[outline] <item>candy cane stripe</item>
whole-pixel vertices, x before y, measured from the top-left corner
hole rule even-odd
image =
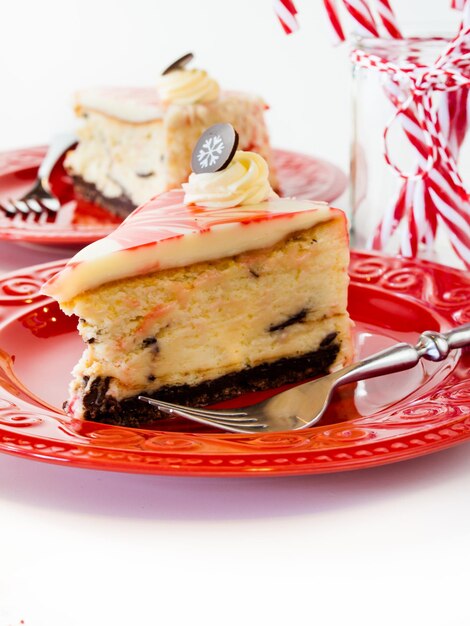
[[[414,216],[417,226],[418,236],[419,240],[423,240],[426,229],[425,201],[424,194],[425,192],[423,179],[418,179],[420,180],[415,181],[415,188],[413,196],[413,210]]]
[[[413,256],[412,252],[411,239],[410,224],[408,221],[403,223],[403,226],[400,235],[400,249],[402,256],[409,257]]]
[[[403,37],[398,26],[395,15],[391,6],[388,0],[375,0],[375,4],[378,14],[383,25],[388,34],[393,38],[400,39]]]
[[[464,236],[468,241],[468,245],[470,245],[470,230],[469,223],[453,209],[448,205],[442,201],[440,197],[433,189],[429,189],[430,194],[442,217],[445,218],[446,222],[453,224]]]
[[[335,0],[323,0],[331,28],[333,37],[333,43],[336,44],[345,41],[345,35],[341,23],[337,7]]]
[[[468,93],[470,86],[470,59],[467,59],[470,30],[462,27],[461,31],[439,56],[434,66],[420,66],[410,62],[398,65],[387,60],[360,50],[353,51],[352,58],[358,66],[388,74],[391,78],[384,88],[395,109],[395,116],[384,130],[384,156],[386,161],[405,182],[406,195],[404,209],[401,203],[397,203],[394,211],[379,224],[374,242],[379,238],[384,245],[384,235],[394,227],[396,216],[405,213],[402,219],[404,223],[400,241],[400,248],[404,254],[414,254],[420,241],[431,241],[435,236],[438,214],[445,229],[459,239],[461,245],[470,247],[470,196],[459,173],[456,160],[467,124],[469,110]],[[419,166],[412,172],[405,174],[394,161],[388,149],[388,133],[395,120],[399,120],[403,131],[416,153]],[[437,91],[443,91],[439,110],[431,95]],[[414,190],[413,201],[409,197],[410,189]]]
[[[352,17],[355,23],[355,27],[358,33],[367,36],[373,36],[378,37],[379,33],[372,14],[368,6],[364,0],[343,0],[343,4]]]
[[[293,3],[291,0],[273,0],[273,4],[275,12],[286,33],[289,34],[295,32],[299,27],[297,20],[295,16],[297,12]]]
[[[375,229],[370,243],[375,247],[384,247],[400,225],[399,244],[402,253],[411,256],[416,254],[420,244],[433,245],[438,228],[445,228],[456,254],[470,267],[470,194],[458,170],[458,156],[465,137],[470,116],[470,0],[451,0],[452,8],[460,10],[462,15],[459,31],[431,65],[419,62],[412,48],[407,60],[395,63],[361,50],[353,50],[352,59],[357,66],[383,73],[386,79],[384,89],[396,113],[383,132],[385,161],[403,181],[398,195]],[[337,3],[340,2],[349,15],[355,33],[368,37],[378,37],[385,32],[388,37],[401,39],[402,35],[390,0],[323,0],[335,44],[344,41],[345,36]],[[416,163],[409,173],[404,172],[389,153],[388,138],[390,128],[397,120],[416,157]],[[298,30],[297,11],[293,0],[273,0],[275,11],[286,34]]]
[[[452,244],[454,249],[459,257],[463,260],[467,267],[470,266],[470,248],[464,245],[456,235],[452,231],[447,234]]]

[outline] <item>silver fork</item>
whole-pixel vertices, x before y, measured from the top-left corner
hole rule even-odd
[[[76,136],[69,134],[61,134],[54,137],[38,170],[37,179],[32,189],[20,198],[15,200],[10,198],[4,201],[0,204],[0,210],[8,217],[31,221],[45,221],[48,217],[54,219],[61,206],[59,200],[52,192],[49,181],[50,175],[55,165],[64,153],[77,142]]]
[[[299,385],[254,405],[232,410],[212,410],[183,406],[140,395],[139,399],[157,407],[160,411],[181,416],[197,422],[228,431],[239,433],[261,433],[304,429],[317,423],[325,412],[335,388],[341,385],[412,368],[423,358],[432,361],[440,361],[445,359],[450,351],[470,345],[470,324],[465,324],[445,333],[426,331],[421,334],[415,347],[407,343],[401,343],[316,380]]]

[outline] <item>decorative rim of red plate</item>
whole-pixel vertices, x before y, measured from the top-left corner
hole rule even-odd
[[[82,468],[166,475],[227,477],[313,474],[372,467],[431,453],[470,439],[470,350],[461,352],[439,386],[408,396],[404,401],[371,416],[301,431],[260,435],[242,435],[219,433],[170,432],[119,427],[85,422],[80,429],[58,409],[47,404],[29,391],[15,375],[11,359],[4,352],[0,362],[0,450],[23,457]],[[422,312],[424,318],[433,319],[442,330],[470,321],[470,274],[424,261],[387,257],[382,255],[353,251],[350,266],[351,288],[369,293],[415,311],[413,319]],[[63,262],[53,262],[15,272],[0,278],[0,332],[21,315],[43,305],[47,299],[38,292],[42,282],[62,267]],[[55,428],[54,436],[43,437],[41,424]]]
[[[281,189],[281,195],[322,200],[330,202],[339,197],[346,189],[348,178],[340,168],[327,161],[313,156],[279,149],[274,149],[274,157]],[[47,223],[40,225],[22,223],[18,225],[7,222],[8,218],[0,219],[0,240],[9,240],[27,242],[45,245],[83,245],[104,237],[114,229],[119,221],[104,210],[84,203],[83,213],[78,224]],[[33,179],[46,151],[46,145],[0,153],[0,193],[2,184],[1,177],[31,174]],[[52,174],[58,188],[62,190],[65,198],[73,197],[73,187],[60,162]],[[108,220],[104,226],[99,224],[100,219]],[[84,223],[91,218],[91,226]]]

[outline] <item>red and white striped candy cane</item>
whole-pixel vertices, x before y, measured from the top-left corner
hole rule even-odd
[[[402,218],[405,226],[413,220],[417,222],[418,230],[409,230],[409,237],[417,236],[418,239],[411,242],[411,249],[414,254],[420,241],[424,241],[428,245],[432,245],[437,229],[437,217],[442,221],[449,237],[457,254],[467,265],[470,261],[470,227],[469,222],[470,208],[468,195],[462,185],[456,185],[449,174],[447,163],[438,155],[438,159],[431,170],[420,180],[405,180],[404,187],[411,184],[416,185],[414,194],[411,202],[398,202],[395,208],[393,228],[396,228],[398,220]],[[418,172],[424,173],[425,165],[426,148],[419,136],[419,126],[416,121],[411,126],[409,118],[404,126],[406,134],[417,151],[419,158]],[[387,241],[386,237],[388,233],[380,226],[380,244],[373,247],[383,248]],[[401,252],[406,255],[409,251],[403,244],[402,238]],[[417,114],[408,112],[409,117],[414,118]],[[414,132],[409,132],[412,127]]]
[[[365,0],[343,0],[343,4],[353,20],[354,26],[354,32],[359,35],[367,37],[373,36],[374,37],[379,37],[379,31],[375,19],[369,6]]]
[[[296,16],[297,14],[297,10],[294,4],[293,0],[273,0],[273,4],[274,10],[286,34],[290,34],[298,30],[299,26]]]
[[[389,0],[374,0],[374,2],[377,12],[382,23],[388,36],[397,39],[401,39],[402,35],[394,12],[390,4]]]
[[[366,0],[343,0],[343,4],[353,20],[354,32],[363,36],[379,36],[379,32],[370,6]],[[298,30],[299,26],[297,19],[297,10],[292,0],[273,0],[274,10],[284,30],[288,34]],[[388,36],[399,39],[402,35],[393,9],[389,0],[372,0],[374,4],[379,17]],[[323,0],[326,11],[332,28],[334,43],[345,41],[346,39],[335,0]],[[470,26],[470,3],[466,0],[451,0],[451,8],[459,10],[464,12],[464,22]]]
[[[342,42],[346,39],[340,18],[337,5],[336,0],[323,0],[326,11],[331,29],[333,43],[336,45]]]
[[[374,247],[384,248],[388,238],[401,226],[400,252],[408,256],[416,255],[420,242],[433,243],[439,222],[443,225],[458,256],[470,267],[470,196],[458,171],[457,160],[470,117],[470,0],[451,0],[451,7],[462,11],[462,20],[458,35],[447,47],[431,67],[420,64],[410,55],[407,63],[396,65],[360,51],[353,52],[353,60],[360,66],[378,70],[389,75],[385,90],[396,111],[393,119],[384,130],[384,152],[386,161],[404,181],[398,196],[380,223],[372,242]],[[384,31],[387,37],[402,39],[402,34],[389,0],[341,0],[342,7],[348,13],[353,25],[353,32],[364,37],[379,37]],[[416,169],[406,174],[394,161],[388,150],[387,137],[393,122],[398,119],[417,156]],[[345,41],[345,36],[336,0],[323,0],[335,43]],[[276,0],[277,13],[287,33],[297,29],[296,10],[291,0]],[[440,105],[436,107],[436,94],[440,92]]]
[[[395,91],[389,88],[389,97],[396,108],[396,113],[384,132],[384,151],[386,160],[405,182],[404,187],[392,211],[381,223],[373,241],[373,246],[383,248],[387,237],[391,236],[401,221],[403,226],[400,247],[404,255],[415,255],[420,241],[432,241],[435,235],[438,215],[443,224],[456,253],[466,265],[470,267],[470,197],[459,175],[454,152],[448,145],[449,129],[441,124],[433,102],[431,94],[439,91],[451,93],[470,87],[470,76],[454,70],[454,61],[458,60],[461,49],[458,36],[431,68],[418,67],[408,63],[401,66],[362,51],[352,51],[353,60],[357,65],[389,74],[390,78],[389,84],[396,87]],[[401,120],[405,133],[419,155],[418,169],[411,173],[405,173],[394,162],[388,150],[387,136],[393,123],[397,119]]]

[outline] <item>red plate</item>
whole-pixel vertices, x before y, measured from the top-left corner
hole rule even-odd
[[[75,199],[72,183],[60,161],[51,173],[51,186],[63,205],[56,222],[44,224],[39,226],[33,223],[14,222],[0,214],[0,239],[15,240],[46,245],[81,245],[90,243],[110,233],[121,220],[101,207]],[[347,184],[347,177],[339,168],[323,160],[309,156],[281,150],[275,150],[275,161],[280,183],[282,195],[319,200],[331,202],[343,193]],[[38,167],[47,150],[44,146],[0,153],[0,203],[9,198],[18,198],[30,189],[36,177]]]
[[[154,428],[132,429],[87,422],[74,422],[58,408],[65,397],[71,367],[77,360],[83,345],[76,332],[74,319],[65,317],[54,303],[37,293],[40,285],[64,264],[55,262],[12,273],[0,280],[0,450],[25,457],[78,467],[142,473],[208,476],[247,476],[321,473],[369,467],[414,457],[442,449],[470,439],[470,350],[454,352],[444,363],[424,362],[412,370],[340,388],[320,425],[304,431],[256,435],[223,434],[183,420],[161,420]],[[356,344],[359,358],[402,340],[414,341],[424,329],[444,330],[470,320],[470,274],[429,263],[353,252],[351,265],[350,312],[356,323]],[[239,405],[247,402],[246,397],[238,400]]]

